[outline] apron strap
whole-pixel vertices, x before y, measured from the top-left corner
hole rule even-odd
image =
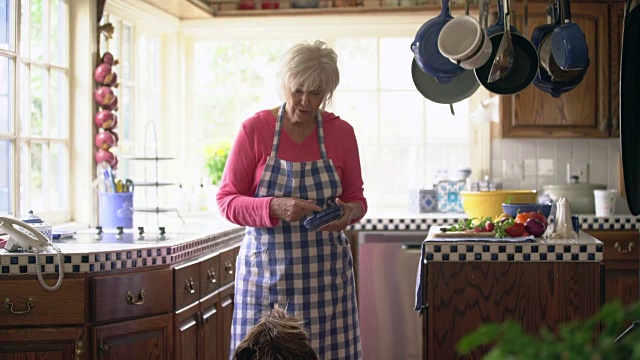
[[[277,117],[276,125],[272,147],[271,154],[270,156],[275,158],[278,150],[281,133],[282,126],[284,115],[284,111],[286,103],[283,103],[280,107]],[[321,119],[320,112],[318,112],[317,117],[318,139],[321,155],[323,160],[326,160],[327,158],[326,150],[324,142],[324,134],[323,127]]]

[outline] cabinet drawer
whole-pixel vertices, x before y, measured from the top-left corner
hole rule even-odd
[[[236,263],[236,259],[239,252],[239,246],[223,251],[220,255],[220,263],[221,281],[220,285],[221,287],[234,281],[235,279]]]
[[[85,279],[64,279],[60,288],[54,292],[49,292],[42,287],[34,275],[33,279],[23,280],[0,280],[0,321],[0,327],[21,325],[62,325],[83,324],[85,320],[85,310],[86,298]],[[53,285],[58,277],[45,279],[47,284]]]
[[[172,311],[173,305],[172,287],[173,281],[173,269],[150,271],[145,272],[110,276],[98,277],[94,279],[93,295],[94,303],[93,315],[94,321],[99,322],[147,315]]]
[[[174,269],[174,282],[175,308],[176,310],[197,301],[201,297],[200,274],[200,269],[198,260],[179,266]]]
[[[220,259],[219,255],[214,255],[207,258],[202,259],[200,263],[200,281],[201,297],[203,298],[210,294],[214,292],[219,288],[221,280],[220,267]]]
[[[610,231],[602,230],[588,230],[587,233],[602,241],[604,245],[603,252],[604,250],[603,259],[605,261],[633,261],[637,262],[640,258],[640,250],[639,245],[640,233],[636,230],[614,230]]]

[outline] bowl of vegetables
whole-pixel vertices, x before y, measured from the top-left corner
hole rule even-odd
[[[539,212],[543,214],[547,219],[551,213],[552,203],[545,203],[541,204],[537,203],[503,203],[502,205],[503,213],[507,214],[514,218],[520,213]]]

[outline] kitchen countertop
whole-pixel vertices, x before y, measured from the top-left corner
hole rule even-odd
[[[54,245],[61,250],[65,273],[90,273],[133,268],[140,268],[177,263],[196,256],[208,254],[221,250],[238,243],[244,234],[244,228],[226,221],[219,217],[208,217],[204,219],[192,221],[178,227],[178,232],[168,228],[162,236],[157,230],[146,229],[144,234],[140,235],[137,230],[128,229],[119,235],[116,230],[105,230],[101,235],[94,229],[78,230],[73,238],[54,240]],[[0,278],[4,275],[36,275],[36,263],[34,254],[26,252],[10,252],[0,248]],[[38,256],[43,275],[57,273],[58,265],[57,253],[51,250]]]
[[[377,212],[370,209],[364,218],[359,222],[350,226],[349,230],[364,231],[388,231],[392,230],[397,231],[428,231],[432,225],[442,226],[455,224],[459,221],[468,217],[463,213],[413,213],[406,211],[399,211]],[[640,229],[640,217],[629,215],[616,215],[607,218],[597,217],[593,214],[578,214],[582,230],[633,230]]]
[[[422,246],[422,254],[424,262],[433,261],[439,261],[458,262],[462,261],[513,262],[601,262],[603,258],[603,242],[581,230],[576,239],[560,239],[538,238],[526,241],[515,242],[504,239],[483,239],[471,240],[435,238],[431,235],[440,230],[432,228]]]

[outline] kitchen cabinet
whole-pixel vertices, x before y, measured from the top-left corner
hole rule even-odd
[[[597,138],[608,137],[612,131],[611,98],[609,35],[609,5],[605,2],[572,2],[571,7],[572,21],[578,24],[583,31],[589,48],[590,65],[582,82],[574,89],[555,98],[539,89],[532,84],[520,93],[508,96],[502,96],[500,109],[501,113],[501,136],[505,138],[541,137],[546,138]],[[529,3],[527,36],[530,40],[534,27],[547,23],[546,9],[548,2]],[[514,6],[516,10],[515,23],[520,31],[524,32],[523,6],[521,2]]]
[[[604,252],[603,263],[605,267],[604,279],[605,283],[605,303],[618,299],[625,305],[629,305],[640,300],[640,249],[639,245],[640,237],[640,232],[637,230],[587,230],[585,232],[595,237],[604,243]]]
[[[94,347],[93,352],[97,359],[109,360],[136,359],[173,359],[172,352],[172,333],[171,320],[173,315],[169,313],[160,315],[93,327],[92,334]]]
[[[176,266],[174,270],[174,288],[175,306],[174,319],[175,359],[204,359],[209,360],[228,359],[231,328],[231,320],[233,313],[233,303],[235,272],[235,262],[239,249],[237,245],[220,252]]]
[[[622,42],[623,25],[624,15],[624,2],[611,2],[610,6],[610,60],[611,78],[610,85],[611,99],[612,137],[619,137],[620,133],[620,73],[620,69]]]
[[[86,359],[88,342],[85,335],[87,332],[84,326],[85,314],[86,288],[86,283],[85,279],[66,278],[57,292],[49,292],[42,288],[36,279],[14,280],[3,280],[0,289],[0,299],[4,303],[0,312],[0,360],[8,359],[15,360],[45,357],[49,359]]]

